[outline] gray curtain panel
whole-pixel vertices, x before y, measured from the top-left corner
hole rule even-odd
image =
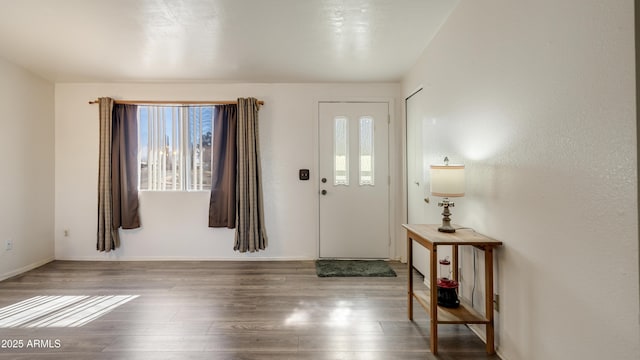
[[[237,106],[235,105],[221,105],[215,107],[215,116],[213,120],[213,126],[212,157],[213,161],[212,172],[212,180],[209,210],[209,227],[218,227],[235,228],[236,224],[236,161],[237,157],[236,146],[237,116]]]
[[[138,165],[137,161],[138,151],[137,105],[121,104],[115,104],[113,109],[111,166],[112,206],[112,224],[114,228],[133,229],[140,227],[139,213],[138,209],[139,205],[138,190]]]
[[[98,191],[98,218],[97,241],[97,251],[110,251],[118,247],[120,242],[118,231],[113,227],[112,218],[111,170],[112,122],[112,112],[114,103],[112,98],[99,98],[99,119],[100,123],[99,150],[99,168]]]
[[[236,231],[234,249],[240,252],[253,252],[266,249],[267,243],[267,238],[264,221],[263,198],[262,193],[258,122],[259,103],[255,98],[238,98],[237,151],[237,175],[236,186],[237,208]]]
[[[137,172],[137,105],[115,105],[112,98],[99,98],[100,127],[98,198],[98,213],[97,250],[108,252],[120,247],[119,228],[131,229],[140,227],[138,211]]]

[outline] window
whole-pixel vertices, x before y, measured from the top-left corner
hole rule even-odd
[[[374,122],[373,117],[360,117],[360,130],[359,149],[360,153],[359,160],[359,185],[374,185],[374,128]]]
[[[349,145],[348,141],[349,137],[348,126],[348,118],[341,116],[334,118],[334,185],[349,185]]]
[[[187,191],[210,190],[211,186],[212,152],[212,142],[214,106],[145,106],[138,106],[139,166],[139,190],[164,191]]]

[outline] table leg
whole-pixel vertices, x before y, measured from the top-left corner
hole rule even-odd
[[[494,324],[493,287],[493,252],[491,247],[487,247],[484,249],[485,257],[485,273],[486,295],[485,299],[486,305],[485,309],[488,322],[486,326],[486,350],[488,354],[495,354],[494,335]]]
[[[437,246],[433,244],[430,254],[430,324],[430,347],[432,354],[436,355],[438,350],[437,341],[438,332],[437,321],[437,310],[438,306],[437,301],[437,266],[438,262],[437,255]]]
[[[407,267],[408,287],[407,298],[408,304],[407,308],[408,310],[408,319],[413,321],[413,269],[412,252],[413,254],[412,247],[412,240],[409,232],[407,232]]]
[[[459,256],[458,249],[458,245],[452,245],[452,280],[459,282],[458,265]]]

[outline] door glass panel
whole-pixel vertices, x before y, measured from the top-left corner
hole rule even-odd
[[[334,117],[334,185],[349,185],[349,148],[348,141],[349,137],[348,132],[348,119],[343,116]]]
[[[374,186],[374,122],[372,117],[366,116],[368,117],[361,117],[359,123],[359,186],[367,185]]]

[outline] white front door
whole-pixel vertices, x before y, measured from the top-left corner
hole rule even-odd
[[[319,131],[320,223],[320,258],[388,258],[390,246],[389,223],[389,195],[388,150],[389,104],[385,102],[375,103],[347,103],[319,102]]]

